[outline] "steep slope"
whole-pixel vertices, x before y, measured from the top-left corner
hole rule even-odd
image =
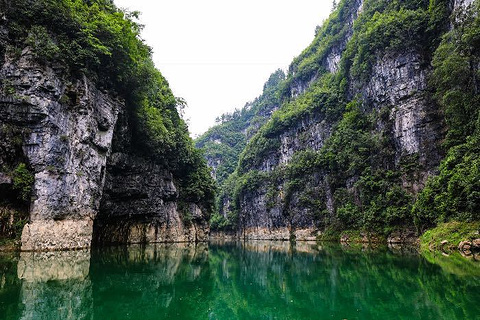
[[[245,238],[290,239],[314,239],[327,231],[353,229],[389,235],[395,230],[410,228],[413,233],[423,230],[442,220],[453,218],[479,220],[478,167],[467,167],[466,162],[477,160],[478,110],[477,106],[478,70],[478,4],[469,2],[421,1],[343,0],[320,29],[311,45],[291,64],[288,75],[282,86],[281,106],[249,141],[239,158],[238,166],[230,178],[232,184],[223,188],[225,194],[219,210],[226,222]]]
[[[245,147],[247,142],[268,119],[275,110],[279,107],[280,103],[279,96],[282,84],[285,79],[285,73],[280,69],[271,74],[264,86],[262,95],[257,98],[252,102],[247,103],[242,109],[236,111],[231,114],[224,114],[217,118],[218,124],[213,127],[196,139],[196,146],[203,149],[209,166],[213,169],[213,175],[221,186],[228,176],[233,173],[236,167],[240,153]]]
[[[218,124],[196,139],[196,146],[204,151],[204,155],[221,192],[217,195],[217,208],[224,208],[224,201],[228,201],[228,190],[233,184],[232,175],[237,166],[240,155],[247,143],[251,138],[270,117],[274,111],[278,109],[280,104],[280,94],[285,78],[285,73],[280,69],[272,73],[266,83],[264,84],[263,93],[252,102],[247,103],[242,109],[238,110],[231,114],[224,114],[218,118]],[[225,212],[215,212],[211,218],[211,225],[215,228],[230,228],[235,225],[228,218]]]
[[[2,19],[0,30],[0,74],[1,84],[0,107],[0,172],[2,235],[12,237],[22,229],[22,250],[44,250],[89,247],[93,237],[98,243],[202,240],[208,235],[207,215],[212,208],[214,185],[205,162],[189,137],[187,127],[176,111],[176,105],[182,101],[175,98],[161,74],[154,68],[149,49],[139,38],[140,27],[131,20],[135,15],[118,10],[110,0],[79,1],[21,0],[6,1],[0,3]]]

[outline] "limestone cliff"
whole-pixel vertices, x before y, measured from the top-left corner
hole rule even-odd
[[[413,234],[432,224],[434,213],[427,213],[429,222],[423,223],[415,202],[431,178],[439,173],[439,166],[446,154],[445,143],[452,128],[452,111],[448,111],[439,89],[431,85],[446,75],[439,76],[440,44],[450,40],[451,35],[442,38],[442,34],[458,31],[460,40],[464,21],[472,21],[478,8],[473,1],[442,1],[434,3],[407,1],[403,2],[346,0],[340,2],[338,7],[318,31],[314,41],[292,63],[285,81],[278,85],[281,91],[281,105],[248,142],[238,159],[236,170],[230,177],[230,185],[224,187],[214,228],[236,232],[237,236],[247,239],[316,239],[327,231],[353,229],[376,232],[388,236],[395,230],[406,230]],[[469,68],[468,89],[475,94],[478,83],[475,73],[478,69],[477,54],[470,51],[465,55],[472,55],[471,62],[465,62],[465,68]],[[478,208],[478,199],[468,202],[471,208]],[[474,220],[477,209],[469,209],[469,217]],[[468,128],[464,135],[471,135],[473,130]],[[473,111],[472,116],[475,122],[477,113]]]
[[[114,126],[116,122],[119,109],[123,107],[121,102],[100,91],[86,78],[65,80],[60,70],[42,66],[34,62],[27,47],[17,61],[6,55],[0,74],[4,87],[0,120],[5,131],[16,127],[21,133],[23,156],[34,174],[34,179],[29,213],[30,219],[22,234],[22,249],[26,250],[89,247],[93,228],[93,221],[100,206],[107,158],[110,152]],[[5,85],[11,91],[5,96]]]
[[[139,28],[109,1],[72,7],[69,3],[56,4],[52,2],[8,1],[0,3],[2,18],[0,33],[0,236],[14,237],[26,221],[21,234],[21,250],[58,250],[90,247],[93,239],[98,243],[121,243],[195,241],[205,240],[208,234],[207,209],[204,205],[212,197],[200,189],[189,188],[193,175],[207,168],[193,148],[186,126],[175,109],[176,100],[163,77],[153,66],[148,48],[139,38]],[[115,28],[84,34],[87,22],[78,18],[100,13],[96,22],[108,23],[125,24],[122,35],[111,34]],[[79,46],[87,38],[98,37],[92,47],[86,42]],[[109,55],[95,51],[102,42]],[[119,49],[132,51],[127,55],[114,51]],[[52,8],[58,9],[61,14],[53,14]],[[126,79],[123,74],[129,74],[132,79]],[[89,14],[81,16],[80,9]],[[161,133],[154,130],[161,125]],[[128,41],[121,47],[119,41]]]
[[[205,241],[208,237],[209,228],[206,216],[197,204],[191,202],[179,210],[178,198],[179,194],[174,175],[164,167],[146,158],[136,155],[132,149],[128,117],[126,113],[121,113],[117,128],[113,145],[113,152],[107,162],[105,183],[99,212],[94,227],[94,241],[98,243],[137,243]]]
[[[28,48],[17,61],[6,59],[0,71],[0,77],[14,93],[1,97],[0,121],[4,130],[16,130],[21,132],[23,156],[35,175],[29,212],[30,218],[22,232],[22,250],[60,249],[90,247],[94,222],[103,203],[101,214],[103,223],[109,218],[109,225],[118,222],[115,228],[122,228],[120,233],[111,229],[98,231],[98,239],[103,241],[128,242],[187,241],[203,240],[208,232],[204,217],[198,208],[193,208],[194,219],[188,228],[185,227],[177,208],[176,200],[178,195],[171,173],[148,160],[133,155],[111,152],[113,135],[119,112],[125,108],[122,102],[104,92],[100,91],[86,78],[64,81],[61,71],[39,65],[29,58]],[[128,225],[123,220],[121,226],[116,215],[139,217],[129,231]],[[145,235],[145,228],[155,228],[154,236]],[[156,220],[155,227],[150,226]],[[198,222],[199,231],[195,231]]]

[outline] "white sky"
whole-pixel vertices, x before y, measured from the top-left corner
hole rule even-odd
[[[200,0],[114,0],[118,7],[141,11],[140,23],[146,26],[141,34],[147,44],[153,48],[153,59],[156,66],[167,79],[175,96],[184,98],[188,105],[185,114],[192,137],[202,133],[214,124],[215,118],[221,114],[241,107],[261,94],[265,82],[271,73],[280,68],[286,70],[293,58],[301,53],[313,40],[315,27],[320,24],[329,16],[332,0]]]

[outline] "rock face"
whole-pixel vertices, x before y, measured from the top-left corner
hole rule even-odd
[[[273,115],[272,120],[259,130],[260,134],[251,139],[237,168],[238,180],[245,179],[246,185],[236,184],[237,189],[221,199],[220,215],[226,218],[235,216],[238,222],[238,237],[249,239],[294,239],[301,240],[316,239],[329,224],[356,229],[339,217],[338,208],[344,209],[349,219],[359,212],[366,212],[371,200],[362,195],[361,177],[371,178],[373,187],[376,171],[399,174],[391,179],[384,194],[398,187],[401,199],[415,199],[430,177],[435,174],[444,155],[442,145],[447,130],[441,109],[433,99],[429,79],[432,74],[432,53],[427,53],[424,44],[394,47],[387,43],[368,53],[361,68],[354,69],[364,47],[357,47],[365,33],[382,31],[367,29],[365,21],[377,23],[376,15],[387,14],[373,4],[354,0],[343,2],[344,6],[331,16],[332,22],[340,15],[342,21],[324,25],[316,39],[291,65],[282,93],[285,97],[278,113]],[[328,152],[334,153],[343,147],[336,145],[330,151],[328,143],[343,121],[327,112],[332,109],[345,115],[351,109],[347,102],[353,102],[369,124],[368,128],[355,129],[354,124],[347,128],[352,135],[363,133],[368,137],[353,146],[353,152],[361,153],[362,143],[371,145],[378,144],[380,152],[387,151],[376,159],[370,155],[367,161],[371,171],[361,169],[344,174],[334,172],[336,166],[332,164],[336,154],[328,158]],[[392,244],[416,242],[416,230],[411,230],[413,223],[405,229],[392,234],[389,240]],[[334,86],[340,87],[342,98],[331,104],[321,93],[332,96],[339,93],[321,81],[342,75],[342,83]],[[469,7],[472,1],[453,1],[447,10]],[[308,172],[301,167],[308,167],[309,158],[314,163]],[[377,36],[374,40],[383,41],[387,35]],[[351,208],[341,207],[351,200]],[[339,111],[343,102],[347,105],[344,110]],[[334,136],[345,145],[350,143]],[[374,209],[368,214],[380,213]],[[384,182],[390,178],[377,178]],[[328,34],[333,28],[336,33]],[[304,161],[297,165],[294,161]]]
[[[204,240],[208,234],[208,226],[200,209],[192,204],[182,209],[187,213],[182,216],[176,202],[178,195],[171,173],[150,161],[138,157],[128,150],[129,127],[124,104],[108,93],[100,91],[86,77],[69,78],[62,66],[48,66],[37,64],[26,47],[19,57],[13,57],[6,53],[0,68],[2,91],[0,95],[0,124],[3,140],[0,144],[1,151],[0,187],[10,191],[12,185],[11,170],[21,159],[33,173],[32,197],[28,211],[29,219],[22,232],[22,250],[33,251],[74,249],[90,247],[94,231],[99,232],[95,238],[98,243],[111,242],[140,242],[195,241]],[[112,150],[114,140],[117,146],[113,154]],[[120,114],[122,122],[117,122]],[[2,197],[10,197],[5,192]]]
[[[403,187],[409,187],[416,193],[423,187],[426,180],[433,172],[441,160],[440,147],[440,141],[444,136],[445,129],[438,106],[429,98],[427,87],[427,76],[431,70],[429,62],[424,60],[419,52],[413,50],[401,51],[403,52],[387,53],[378,57],[373,67],[370,80],[358,90],[352,89],[352,95],[360,94],[364,101],[364,104],[378,110],[384,108],[389,110],[389,120],[394,123],[391,132],[395,145],[395,164],[399,163],[405,157],[414,155],[418,157],[418,165],[423,168],[414,182],[409,185],[406,180]]]
[[[395,144],[393,167],[407,157],[415,157],[417,165],[422,168],[414,179],[403,178],[403,187],[414,193],[418,192],[438,165],[441,159],[439,144],[444,135],[444,127],[437,108],[427,97],[427,75],[430,67],[424,62],[419,54],[413,51],[386,54],[378,57],[372,68],[372,73],[368,83],[360,85],[353,82],[350,91],[351,96],[360,96],[365,106],[375,110],[388,109],[388,121],[378,124],[378,130],[386,130]],[[288,239],[294,237],[298,239],[314,239],[320,232],[321,227],[316,222],[315,214],[333,215],[333,200],[329,177],[319,172],[305,178],[307,184],[297,187],[287,200],[281,195],[289,181],[279,180],[276,187],[275,196],[268,199],[268,187],[262,186],[253,191],[241,194],[240,199],[241,232],[245,238],[256,239]],[[331,136],[333,123],[329,122],[318,113],[303,118],[290,128],[279,135],[279,148],[262,158],[261,165],[252,169],[264,172],[271,172],[275,169],[290,163],[294,154],[299,151],[309,150],[318,151],[323,147],[326,140]],[[319,205],[313,204],[314,210],[305,193],[312,194],[312,199],[322,195],[323,203]],[[355,183],[347,181],[347,185]]]
[[[246,142],[254,136],[265,122],[271,117],[273,112],[278,109],[280,103],[279,96],[280,92],[279,83],[285,79],[285,75],[283,71],[279,69],[271,74],[269,78],[264,85],[263,94],[251,102],[246,103],[244,107],[240,110],[236,110],[233,114],[225,114],[218,118],[224,122],[212,128],[196,140],[196,147],[204,149],[207,162],[212,171],[212,175],[221,186],[225,180],[234,170],[238,162],[241,151],[244,149]]]
[[[110,157],[107,169],[106,180],[102,202],[99,214],[95,224],[94,241],[98,243],[130,243],[175,242],[204,241],[208,239],[208,224],[200,209],[194,204],[190,204],[188,208],[181,208],[186,212],[182,213],[178,210],[176,201],[178,195],[171,173],[144,159],[122,153],[115,153]]]
[[[132,130],[130,130],[130,118],[128,112],[121,112],[116,126],[112,148],[112,153],[107,162],[104,190],[99,213],[94,225],[94,240],[97,244],[114,243],[186,242],[193,241],[205,241],[208,237],[209,229],[207,219],[197,205],[189,204],[185,207],[179,208],[177,204],[178,193],[172,173],[151,160],[137,155],[133,146]]]
[[[86,78],[66,80],[62,78],[62,71],[34,63],[26,49],[19,60],[11,60],[7,57],[0,70],[0,77],[14,93],[0,98],[0,121],[3,126],[14,126],[22,129],[23,137],[22,149],[25,157],[34,174],[33,194],[30,209],[30,221],[25,227],[22,236],[22,250],[40,250],[88,247],[92,236],[93,221],[100,204],[106,164],[109,153],[118,112],[122,104],[106,94],[98,90]]]
[[[318,151],[323,147],[325,140],[331,135],[331,123],[328,123],[321,115],[313,115],[300,120],[291,128],[279,134],[279,148],[264,158],[260,165],[254,168],[258,170],[268,172],[273,170],[280,165],[285,165],[290,162],[295,152],[308,149]]]

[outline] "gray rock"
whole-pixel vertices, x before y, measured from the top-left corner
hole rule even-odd
[[[178,192],[172,173],[152,160],[136,155],[133,147],[127,112],[121,112],[115,131],[115,138],[112,147],[114,151],[108,159],[102,200],[94,226],[94,241],[99,244],[112,243],[143,243],[204,241],[208,239],[209,228],[207,219],[199,207],[194,204],[189,204],[180,210],[177,204]]]
[[[468,241],[461,241],[458,246],[458,249],[461,251],[470,251],[472,247],[472,242]]]
[[[480,238],[476,239],[475,238],[472,242],[472,247],[477,250],[479,250],[480,248]]]
[[[5,184],[5,185],[9,185],[12,184],[12,178],[8,175],[4,173],[0,172],[0,185]]]
[[[372,67],[372,73],[367,83],[357,83],[354,79],[350,85],[350,96],[361,96],[363,107],[367,110],[378,110],[386,108],[389,113],[388,121],[379,120],[376,130],[386,132],[394,142],[394,158],[390,166],[395,168],[406,156],[418,163],[418,169],[414,178],[407,176],[402,177],[402,186],[414,195],[421,190],[429,176],[435,173],[441,158],[439,145],[444,135],[444,124],[441,120],[437,106],[427,98],[427,77],[431,71],[430,66],[419,52],[412,49],[393,53],[389,52],[377,56],[376,60]],[[263,238],[271,231],[273,238],[277,238],[279,230],[318,229],[330,219],[334,211],[332,193],[328,175],[321,172],[316,172],[304,178],[307,182],[293,190],[288,200],[281,196],[287,182],[275,179],[275,186],[260,185],[256,190],[249,190],[240,195],[240,232],[255,233],[250,230],[260,230]],[[331,134],[333,123],[329,123],[316,112],[300,119],[292,126],[274,138],[280,140],[280,147],[264,156],[259,165],[250,169],[268,172],[291,162],[294,153],[304,150],[320,150]],[[390,238],[391,242],[402,242],[417,243],[417,238],[401,234]],[[305,195],[308,203],[308,192],[314,192],[321,203],[313,206],[305,205]],[[355,177],[345,182],[349,191],[354,193]],[[311,84],[308,80],[298,87],[299,93]],[[271,196],[271,190],[277,190],[275,199],[266,199]],[[345,50],[340,47],[334,50]]]
[[[208,224],[200,209],[191,203],[182,215],[177,208],[178,193],[171,173],[148,160],[136,156],[130,144],[131,133],[124,103],[108,93],[98,90],[92,82],[84,76],[79,78],[70,77],[64,70],[38,64],[31,57],[30,50],[26,48],[19,59],[11,59],[7,54],[0,68],[0,78],[7,92],[0,92],[0,137],[8,137],[0,142],[0,185],[12,184],[8,172],[1,172],[3,167],[12,167],[22,160],[33,170],[34,182],[29,212],[30,218],[22,233],[22,250],[35,251],[73,249],[90,247],[95,230],[93,221],[100,220],[95,226],[108,225],[107,229],[98,228],[98,232],[115,229],[109,240],[119,242],[197,241],[208,238]],[[120,229],[118,223],[130,222]],[[192,218],[190,223],[183,222],[188,218]],[[97,236],[105,240],[106,234]],[[20,147],[16,147],[20,138]]]

